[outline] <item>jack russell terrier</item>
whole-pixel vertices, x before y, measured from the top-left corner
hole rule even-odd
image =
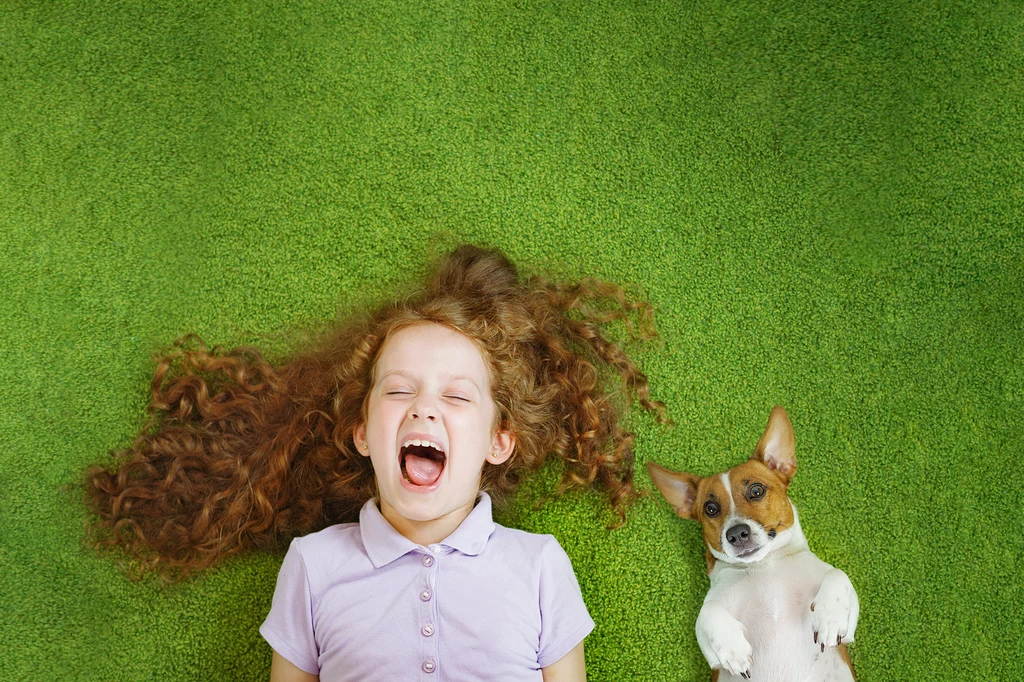
[[[725,472],[705,478],[674,472],[648,461],[647,469],[655,485],[680,517],[698,521],[702,525],[710,587],[696,622],[696,636],[701,650],[712,670],[712,682],[755,678],[762,682],[849,682],[855,679],[846,645],[853,642],[859,611],[858,597],[846,573],[818,559],[809,549],[795,507],[786,494],[796,469],[793,427],[782,406],[772,410],[767,426],[749,460]]]

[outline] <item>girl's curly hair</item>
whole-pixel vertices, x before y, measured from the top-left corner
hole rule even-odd
[[[352,435],[363,419],[376,359],[389,334],[414,323],[433,322],[460,332],[476,343],[490,368],[498,424],[516,435],[515,453],[505,464],[484,467],[482,486],[500,502],[514,489],[524,471],[536,470],[553,456],[564,463],[559,491],[598,485],[623,520],[626,507],[634,500],[632,434],[621,429],[620,416],[633,397],[664,422],[664,404],[650,400],[647,379],[619,346],[605,338],[601,325],[620,319],[637,338],[653,337],[651,306],[629,300],[620,286],[589,279],[570,286],[535,277],[522,283],[514,266],[498,251],[463,245],[445,257],[418,295],[385,305],[367,316],[340,324],[313,347],[276,367],[254,348],[209,349],[194,335],[177,340],[173,351],[159,359],[151,384],[150,420],[131,448],[120,453],[117,470],[97,465],[86,473],[88,506],[98,515],[93,539],[99,547],[122,546],[137,559],[139,574],[152,570],[174,580],[246,549],[277,549],[293,537],[356,518],[361,505],[376,493],[371,462],[357,452]],[[603,388],[601,378],[610,371],[622,380],[618,390]]]

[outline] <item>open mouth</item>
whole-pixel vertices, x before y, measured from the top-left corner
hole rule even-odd
[[[446,454],[440,445],[430,441],[419,439],[411,439],[401,446],[399,454],[402,473],[405,480],[415,486],[430,486],[437,482],[443,472],[446,462]]]

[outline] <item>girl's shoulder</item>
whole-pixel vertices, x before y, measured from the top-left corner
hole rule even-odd
[[[540,534],[495,524],[495,529],[489,544],[493,543],[496,549],[500,551],[523,557],[531,557],[538,560],[553,556],[557,561],[566,554],[556,537],[550,534]]]
[[[301,555],[304,563],[317,563],[325,557],[336,557],[338,553],[349,554],[354,549],[361,549],[361,542],[358,523],[342,523],[333,525],[318,531],[302,536],[293,538],[289,552],[294,551]]]
[[[342,541],[353,534],[353,531],[358,531],[359,525],[358,521],[331,525],[321,530],[317,531],[295,538],[295,540],[300,542],[305,545],[313,545],[319,543],[329,543]]]
[[[493,537],[499,538],[503,542],[512,542],[532,546],[542,546],[552,541],[557,543],[557,539],[552,534],[537,533],[509,527],[494,522],[494,533]]]
[[[293,539],[283,560],[278,579],[278,590],[298,589],[307,593],[314,603],[325,587],[335,577],[365,572],[365,566],[369,564],[365,557],[358,534],[358,524],[346,523],[335,525],[313,533]]]

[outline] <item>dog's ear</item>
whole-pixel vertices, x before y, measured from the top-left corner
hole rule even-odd
[[[756,447],[752,458],[760,461],[783,477],[788,484],[796,473],[795,442],[793,426],[785,410],[780,406],[775,406],[770,415],[767,426]]]
[[[687,473],[671,471],[653,462],[647,462],[648,473],[658,489],[680,517],[694,519],[694,505],[696,500],[697,486],[700,480],[699,478]]]

